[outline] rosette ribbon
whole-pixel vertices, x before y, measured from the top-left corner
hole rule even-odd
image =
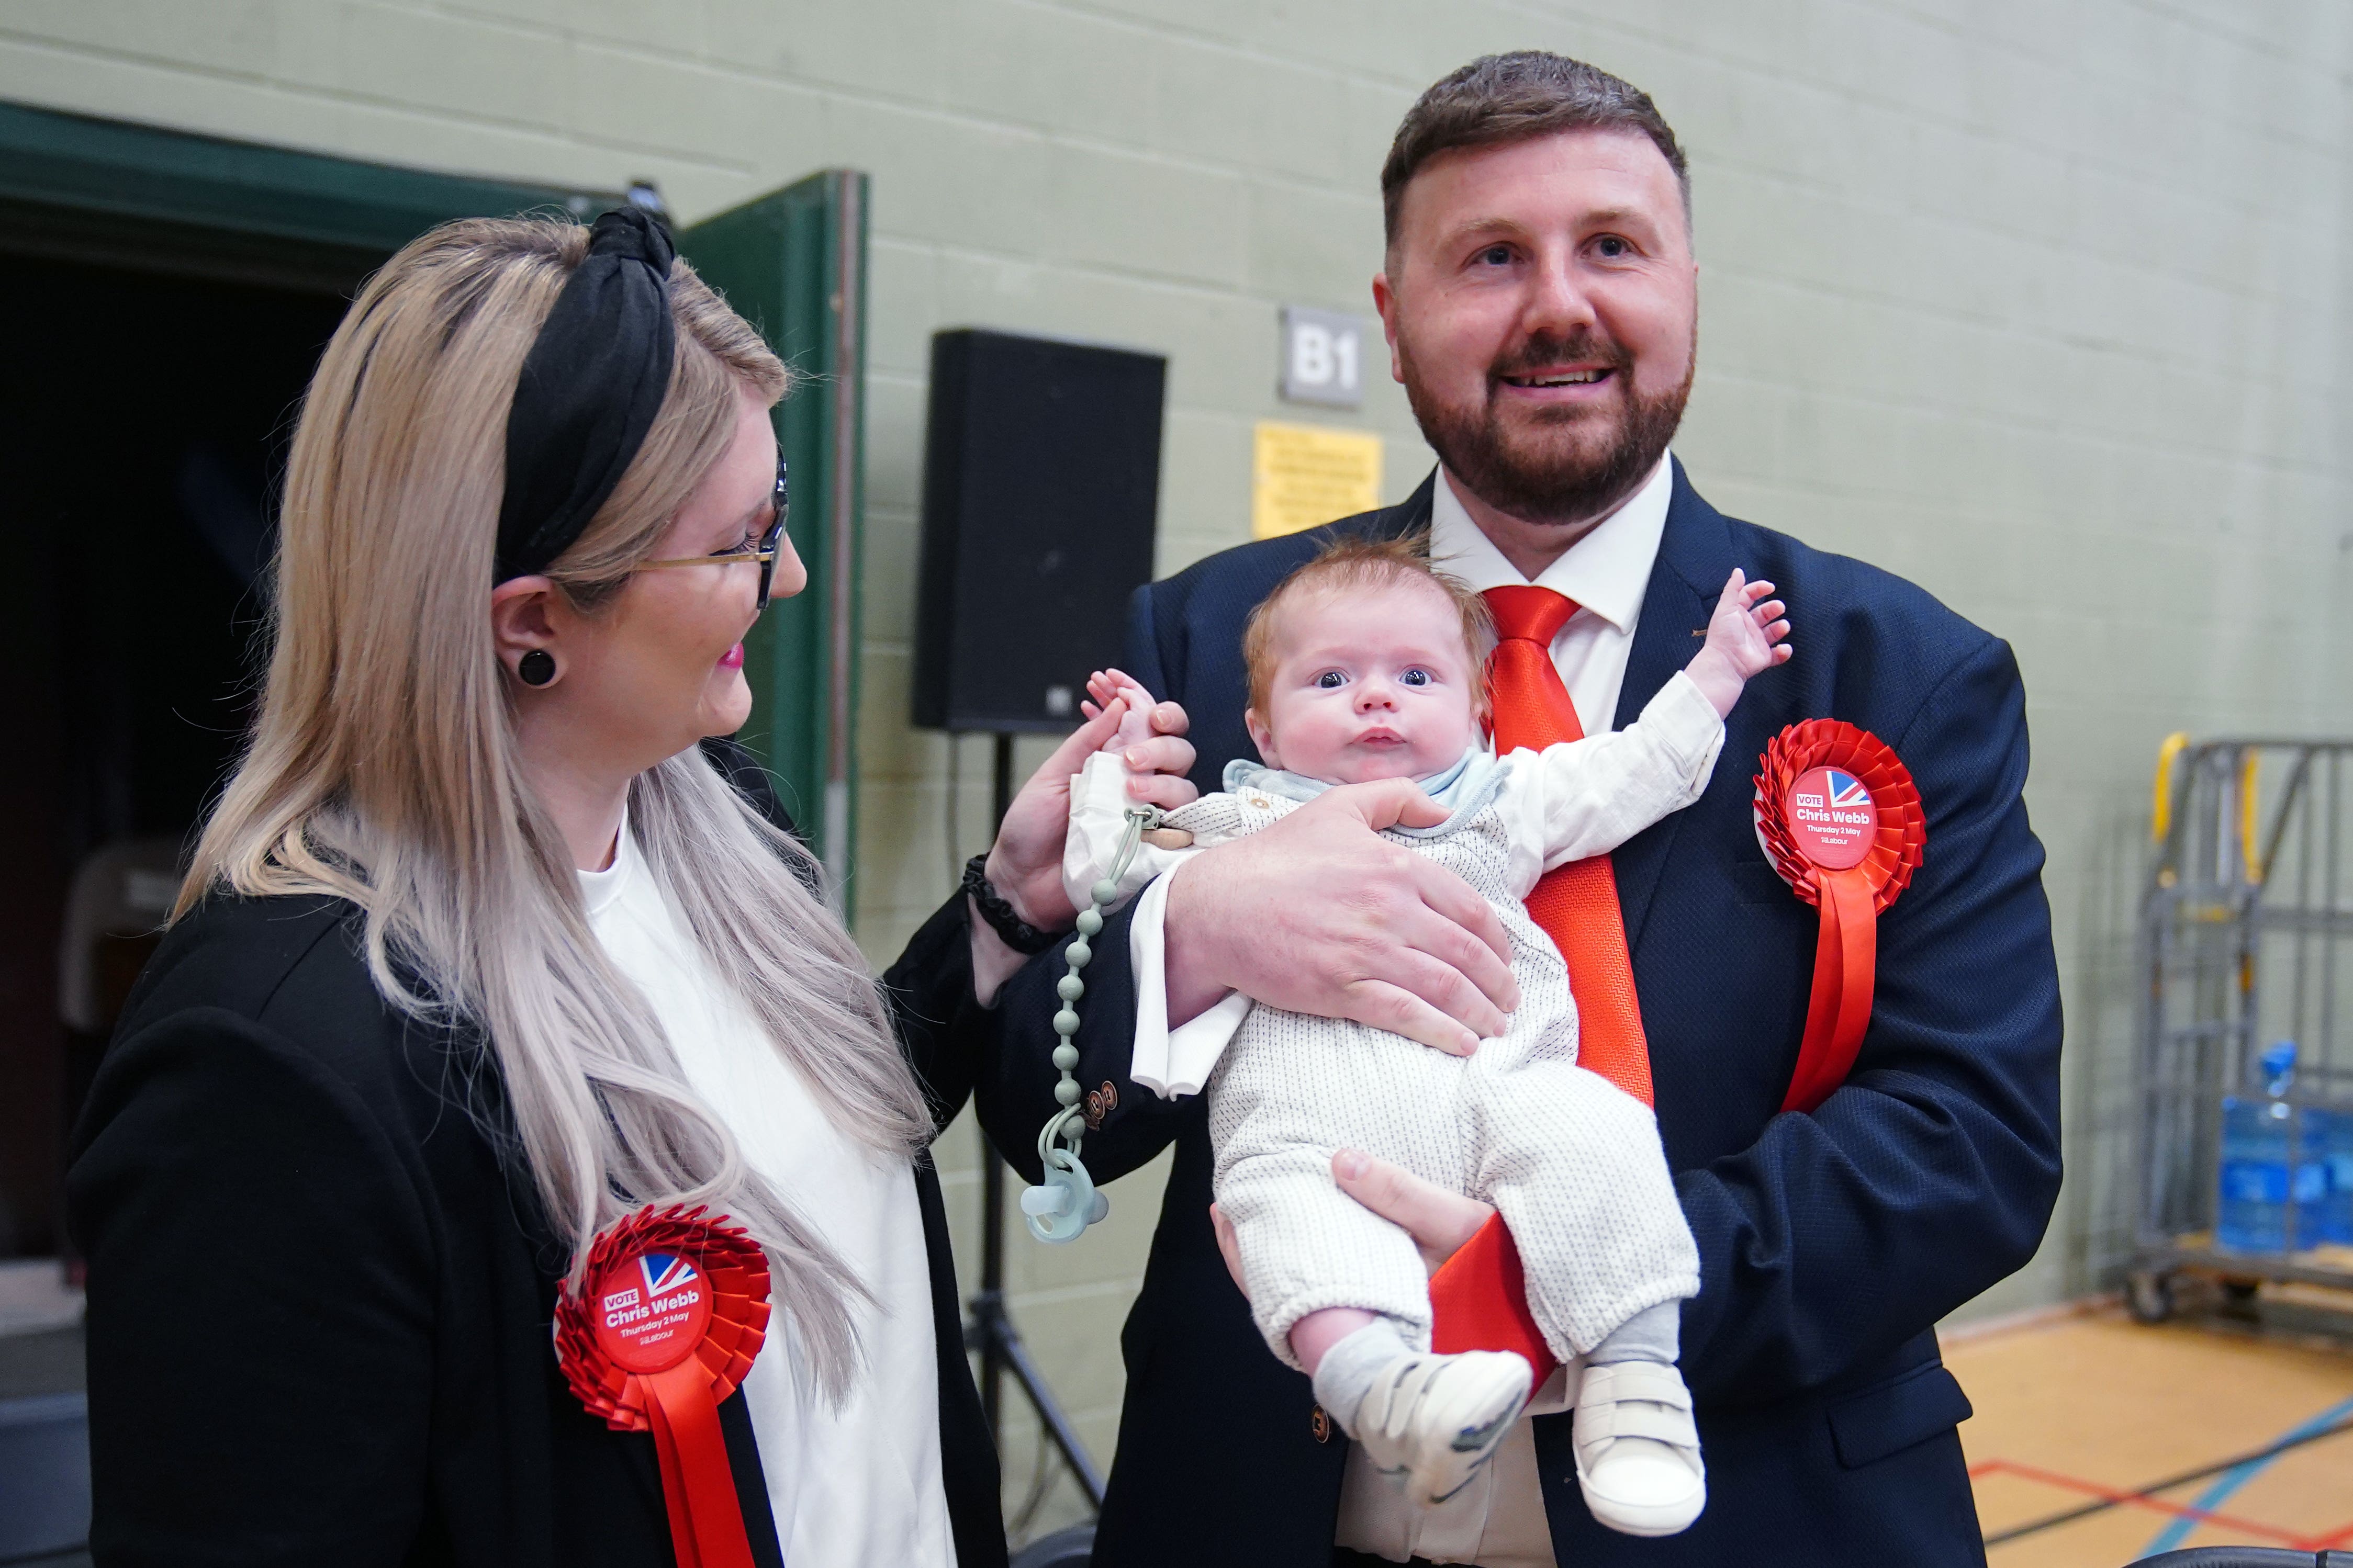
[[[1876,921],[1899,895],[1922,860],[1926,833],[1917,787],[1894,751],[1874,736],[1841,721],[1814,720],[1789,726],[1771,742],[1760,761],[1753,808],[1757,835],[1769,862],[1800,899],[1820,911],[1816,961],[1798,1063],[1781,1109],[1810,1112],[1831,1096],[1851,1072],[1871,1015],[1875,984]]]
[[[560,1298],[555,1315],[555,1345],[568,1384],[588,1411],[616,1430],[652,1432],[678,1568],[751,1568],[754,1562],[716,1407],[742,1383],[763,1342],[769,1316],[770,1279],[764,1253],[748,1234],[699,1207],[649,1207],[601,1232],[592,1246],[581,1289]]]

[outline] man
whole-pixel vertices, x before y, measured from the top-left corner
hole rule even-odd
[[[1552,588],[1574,603],[1538,634],[1585,727],[1627,721],[1684,661],[1730,569],[1776,582],[1800,629],[1794,660],[1751,683],[1704,795],[1612,856],[1613,895],[1578,904],[1564,933],[1593,1066],[1639,1096],[1646,1075],[1703,1270],[1680,1334],[1708,1468],[1708,1508],[1683,1535],[1643,1542],[1600,1530],[1579,1503],[1567,1415],[1540,1414],[1461,1498],[1423,1516],[1403,1510],[1256,1338],[1210,1222],[1209,1142],[1199,1100],[1161,1102],[1126,1077],[1139,999],[1147,1028],[1185,1023],[1233,989],[1274,1006],[1359,1018],[1458,1052],[1495,1027],[1515,998],[1472,902],[1369,831],[1415,809],[1372,785],[1334,791],[1263,835],[1201,855],[1103,932],[1088,979],[1078,1076],[1106,1110],[1083,1152],[1099,1180],[1176,1148],[1144,1288],[1124,1331],[1127,1402],[1095,1559],[1103,1568],[1429,1560],[1514,1568],[1546,1563],[1979,1563],[1983,1555],[1955,1426],[1968,1405],[1937,1357],[1934,1322],[2029,1259],[2057,1191],[2059,1006],[2041,858],[2020,797],[2028,763],[2022,691],[2010,649],[1900,579],[1715,512],[1667,453],[1694,370],[1696,291],[1683,153],[1647,96],[1595,68],[1546,54],[1482,58],[1435,85],[1405,118],[1383,174],[1388,250],[1374,289],[1399,378],[1441,466],[1404,504],[1332,525],[1380,537],[1428,531],[1432,553],[1478,590]],[[1751,820],[1753,759],[1789,723],[1843,719],[1892,745],[1916,780],[1926,816],[1926,864],[1879,922],[1876,1007],[1846,1084],[1812,1111],[1781,1112],[1806,1019],[1818,922],[1767,861]],[[1239,630],[1250,606],[1317,544],[1311,535],[1236,548],[1137,595],[1127,668],[1188,714],[1201,785],[1248,753]],[[1052,953],[1007,984],[1003,1062],[982,1103],[991,1136],[1033,1176],[1035,1131],[1052,1108]],[[1573,952],[1588,940],[1630,970],[1640,1009],[1613,1045]]]

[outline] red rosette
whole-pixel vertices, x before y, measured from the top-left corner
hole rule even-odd
[[[1769,862],[1800,899],[1821,911],[1816,965],[1804,1036],[1783,1109],[1811,1111],[1848,1077],[1868,1023],[1875,983],[1876,921],[1907,885],[1925,853],[1926,820],[1916,785],[1894,752],[1874,736],[1841,721],[1814,720],[1789,726],[1772,741],[1760,761],[1752,811],[1757,835]]]
[[[606,1229],[593,1242],[579,1289],[564,1291],[555,1310],[554,1344],[567,1384],[588,1412],[617,1430],[653,1433],[679,1568],[749,1568],[753,1563],[716,1406],[736,1390],[763,1344],[769,1314],[770,1279],[764,1252],[746,1233],[700,1208],[649,1206]]]
[[[1857,780],[1865,789],[1877,820],[1858,868],[1865,872],[1873,890],[1874,912],[1883,913],[1906,885],[1924,857],[1925,818],[1915,784],[1893,750],[1874,736],[1841,721],[1815,720],[1790,726],[1773,740],[1761,759],[1753,808],[1758,838],[1775,868],[1807,904],[1820,904],[1819,845],[1802,846],[1794,829],[1790,799],[1799,780],[1818,769],[1836,769]]]

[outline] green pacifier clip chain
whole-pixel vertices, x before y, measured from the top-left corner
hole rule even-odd
[[[1093,957],[1091,942],[1103,929],[1103,909],[1116,898],[1119,881],[1133,862],[1144,832],[1158,824],[1160,813],[1151,807],[1129,807],[1115,858],[1108,874],[1090,889],[1091,907],[1076,915],[1077,932],[1065,950],[1068,971],[1056,986],[1063,1005],[1051,1020],[1058,1040],[1051,1060],[1061,1075],[1053,1093],[1061,1109],[1047,1121],[1037,1140],[1044,1183],[1025,1189],[1019,1203],[1030,1232],[1042,1242],[1071,1243],[1108,1215],[1108,1198],[1096,1189],[1079,1155],[1085,1129],[1085,1114],[1080,1104],[1083,1092],[1073,1073],[1081,1056],[1071,1038],[1081,1026],[1076,1005],[1086,990],[1080,973]]]

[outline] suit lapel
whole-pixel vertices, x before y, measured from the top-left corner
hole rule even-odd
[[[1704,627],[1722,584],[1733,567],[1729,537],[1722,517],[1692,489],[1680,460],[1674,461],[1672,494],[1657,558],[1647,585],[1615,714],[1615,728],[1630,723],[1676,671],[1686,666],[1701,646],[1693,630]],[[1625,844],[1612,857],[1630,949],[1639,942],[1644,920],[1685,812],[1676,812]]]

